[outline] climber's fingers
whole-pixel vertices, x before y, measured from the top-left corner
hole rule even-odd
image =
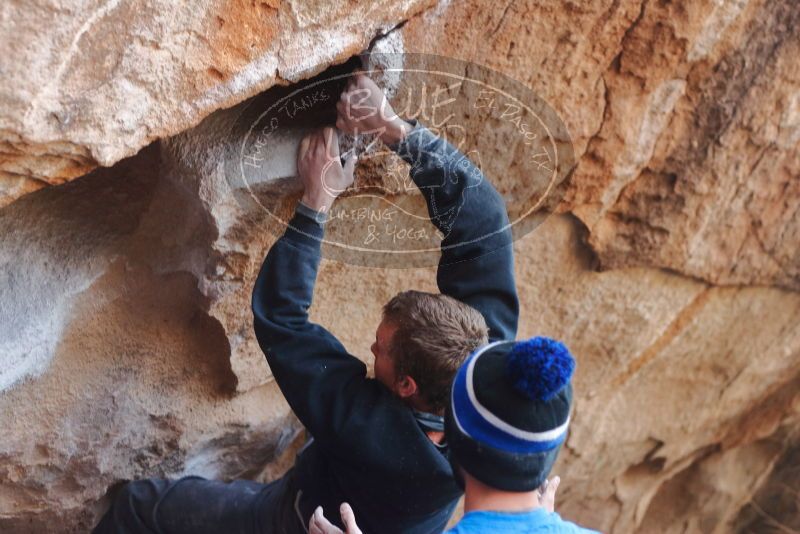
[[[296,162],[297,169],[300,175],[305,175],[309,170],[314,159],[315,151],[315,142],[316,132],[312,131],[305,134],[302,138],[298,146]]]
[[[308,139],[307,153],[309,157],[318,153],[320,149],[320,144],[319,142],[320,138],[320,134],[319,130],[314,130],[309,132],[304,139]]]
[[[299,149],[299,157],[303,157],[309,149],[311,145],[313,134],[309,133],[302,138]]]
[[[357,79],[361,71],[355,70],[348,79],[345,88],[345,92],[348,92],[355,88],[357,84]]]
[[[345,101],[354,90],[365,87],[366,81],[368,77],[367,73],[363,70],[357,69],[352,72],[347,81],[340,97],[341,101]]]
[[[337,115],[336,123],[336,127],[343,131],[345,124],[345,120],[347,117],[347,104],[344,100],[339,100],[336,105]]]
[[[364,79],[368,77],[366,72],[362,69],[356,69],[351,76],[347,82],[351,84],[355,87],[358,87],[362,85],[365,80]]]
[[[343,91],[335,106],[337,111],[337,123],[341,120],[351,120],[355,117],[352,116],[352,111],[350,107],[353,99],[355,94],[351,91]]]
[[[340,152],[339,147],[338,135],[334,128],[327,126],[322,129],[324,147],[326,156],[330,159],[335,159],[338,161]]]

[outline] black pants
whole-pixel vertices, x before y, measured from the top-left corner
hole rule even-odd
[[[117,494],[110,508],[93,531],[94,534],[132,534],[136,533],[181,534],[304,534],[307,518],[302,524],[294,509],[294,492],[290,470],[285,477],[268,484],[244,480],[236,480],[228,483],[191,476],[176,480],[148,479],[129,482]]]

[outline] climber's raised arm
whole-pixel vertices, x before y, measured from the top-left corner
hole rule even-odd
[[[384,142],[411,166],[411,177],[426,199],[431,220],[444,236],[441,246],[442,251],[437,274],[437,282],[441,292],[468,304],[481,312],[489,328],[489,340],[512,339],[516,337],[519,307],[514,278],[512,236],[504,201],[491,184],[469,158],[416,120],[403,121],[394,113],[380,88],[365,74],[359,73],[353,77],[341,99],[337,127],[347,132],[362,131],[379,131]],[[368,117],[346,106],[347,100],[358,94],[362,110],[379,109]]]
[[[320,258],[320,250],[324,227],[320,217],[329,210],[337,195],[353,181],[353,159],[349,160],[343,169],[339,159],[338,139],[333,128],[325,128],[311,134],[302,140],[298,153],[298,173],[305,186],[305,192],[283,236],[275,242],[264,261],[254,287],[252,302],[255,334],[278,384],[292,409],[315,438],[321,441],[335,439],[334,433],[348,413],[343,407],[360,389],[354,385],[363,382],[366,374],[365,365],[349,353],[331,333],[319,325],[309,322],[308,311],[311,304]]]

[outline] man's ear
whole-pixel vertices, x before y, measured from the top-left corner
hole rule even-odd
[[[418,391],[418,387],[415,380],[410,375],[404,375],[398,379],[396,383],[396,391],[398,395],[402,398],[408,398],[414,396]]]

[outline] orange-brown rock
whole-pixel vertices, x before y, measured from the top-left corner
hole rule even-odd
[[[97,165],[108,166],[131,155],[155,139],[178,133],[196,124],[214,110],[230,106],[273,85],[290,83],[309,77],[331,63],[340,62],[364,48],[374,38],[433,3],[429,0],[308,3],[276,0],[218,0],[203,2],[74,0],[54,3],[13,0],[4,3],[0,20],[0,56],[4,57],[0,104],[0,207],[44,184],[57,184],[84,174]]]
[[[800,108],[800,7],[792,0],[573,1],[243,2],[12,2],[0,8],[2,66],[0,132],[0,429],[0,532],[86,531],[105,508],[107,491],[125,478],[193,474],[271,479],[287,466],[300,432],[253,338],[249,301],[255,275],[280,226],[253,203],[255,199],[286,215],[298,196],[290,177],[299,130],[283,132],[264,154],[270,174],[242,201],[243,185],[229,177],[247,128],[270,86],[294,84],[345,60],[370,45],[377,51],[437,53],[485,65],[525,84],[557,110],[572,138],[576,166],[553,216],[515,243],[521,306],[520,337],[543,334],[564,339],[578,357],[574,425],[556,471],[563,477],[558,506],[564,517],[609,532],[751,532],[798,528],[796,471],[800,437]],[[351,265],[325,259],[310,313],[365,362],[382,304],[402,288],[436,291],[433,267],[394,269]],[[465,135],[467,145],[498,145],[482,159],[484,173],[511,199],[529,184],[516,145],[475,120]],[[387,185],[385,160],[362,161],[358,178],[373,186]]]

